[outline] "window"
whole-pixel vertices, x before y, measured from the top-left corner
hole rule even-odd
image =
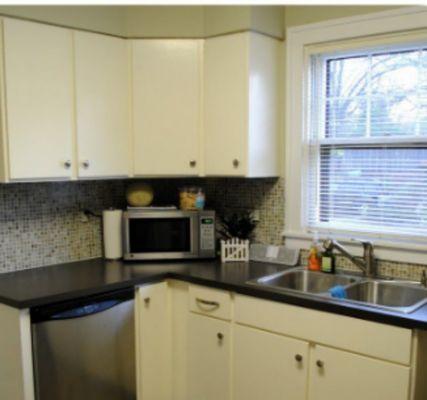
[[[307,164],[305,215],[306,226],[309,230],[346,231],[422,237],[427,237],[427,42],[423,45],[409,45],[330,54],[315,54],[310,57],[310,94],[306,144]]]
[[[286,35],[286,78],[285,207],[285,227],[283,234],[288,247],[309,248],[315,230],[321,238],[332,237],[345,242],[347,247],[355,254],[361,254],[361,246],[352,242],[351,238],[365,238],[374,242],[376,258],[415,263],[425,263],[427,255],[427,112],[426,56],[427,52],[427,7],[405,8],[321,22],[288,28]]]

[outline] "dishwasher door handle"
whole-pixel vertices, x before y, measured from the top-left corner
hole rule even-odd
[[[37,307],[31,309],[31,323],[38,323],[46,321],[52,321],[79,318],[103,312],[120,304],[129,300],[134,300],[134,288],[132,287],[121,290],[109,292],[87,297],[49,305]]]
[[[49,320],[60,320],[80,318],[91,315],[99,313],[107,310],[123,302],[123,300],[107,300],[105,301],[97,302],[61,312],[54,314],[49,317]]]

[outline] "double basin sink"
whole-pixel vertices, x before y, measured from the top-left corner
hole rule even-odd
[[[420,284],[406,281],[373,279],[345,274],[329,274],[307,270],[301,267],[298,267],[259,278],[248,283],[281,291],[302,294],[310,296],[317,296],[355,304],[380,308],[403,313],[410,313],[427,303],[427,289]]]

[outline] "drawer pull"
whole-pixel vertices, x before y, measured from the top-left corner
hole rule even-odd
[[[221,332],[218,332],[217,335],[218,340],[221,341],[223,340],[224,336]]]
[[[150,297],[147,297],[145,298],[144,299],[145,306],[149,306],[151,298],[150,300]]]
[[[301,362],[303,361],[303,356],[299,354],[296,354],[295,356],[295,360],[300,363]]]
[[[323,368],[324,366],[324,362],[320,360],[318,360],[317,359],[316,364],[318,368]]]
[[[210,301],[199,298],[196,298],[196,301],[201,308],[203,308],[203,306],[209,307],[210,309],[210,311],[212,311],[220,307],[220,303],[219,303],[215,301]]]

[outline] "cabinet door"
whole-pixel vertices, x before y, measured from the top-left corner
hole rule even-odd
[[[134,40],[133,45],[133,94],[134,144],[134,175],[166,176],[181,175],[198,175],[200,163],[199,154],[199,138],[201,134],[201,70],[200,65],[202,44],[200,40]]]
[[[230,379],[231,372],[230,367],[231,359],[230,348],[231,332],[230,323],[199,315],[191,314],[189,318],[189,334],[188,347],[189,355],[188,380],[189,400],[225,400],[230,399]]]
[[[130,168],[130,129],[128,51],[126,40],[103,35],[81,32],[74,32],[75,46],[75,74],[76,96],[78,173],[79,177],[105,177],[128,176]]]
[[[344,398],[348,400],[377,400],[381,399],[394,400],[408,400],[410,368],[407,367],[358,355],[315,345],[310,356],[311,362],[309,384],[309,400],[340,400]]]
[[[25,179],[70,178],[72,169],[73,100],[72,91],[72,34],[70,30],[30,22],[7,19],[3,20],[6,100],[8,144],[9,150],[9,171],[10,179]]]
[[[171,348],[171,319],[168,284],[165,282],[139,287],[137,291],[136,302],[137,346],[137,374],[138,400],[171,400],[171,367],[172,363]]]
[[[249,129],[248,122],[249,92],[249,33],[240,33],[234,35],[230,35],[207,39],[204,46],[204,101],[205,171],[206,175],[229,176],[245,175],[247,168],[247,149]]]
[[[308,364],[309,343],[293,339],[251,328],[236,325],[233,356],[234,366],[234,400],[305,400]]]

